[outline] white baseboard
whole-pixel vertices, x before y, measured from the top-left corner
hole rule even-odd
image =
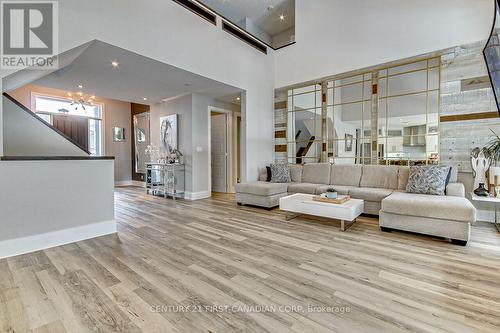
[[[116,181],[115,183],[115,187],[131,186],[144,187],[145,187],[145,182],[138,181],[132,180],[129,180],[125,181]]]
[[[0,259],[28,253],[75,242],[83,240],[111,234],[117,232],[115,219],[103,222],[61,230],[54,231],[46,233],[8,240],[0,241]]]
[[[211,191],[201,191],[199,192],[185,192],[185,199],[190,200],[198,200],[208,198],[212,197],[211,196]]]

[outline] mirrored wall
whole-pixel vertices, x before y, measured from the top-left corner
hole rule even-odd
[[[306,163],[317,162],[321,161],[322,143],[322,86],[319,84],[299,88],[288,91],[287,134],[287,156],[290,163]]]
[[[287,121],[288,161],[292,163],[327,161],[337,164],[354,164],[423,165],[439,163],[440,58],[437,57],[396,66],[382,68],[346,77],[337,78],[305,87],[288,90],[288,117]]]
[[[328,161],[338,164],[366,164],[370,163],[372,150],[371,143],[371,118],[372,76],[371,72],[327,82],[327,141]]]
[[[383,69],[378,72],[378,83],[379,87],[378,124],[379,164],[414,165],[439,164],[439,110],[440,88],[440,58],[431,59],[396,67]]]

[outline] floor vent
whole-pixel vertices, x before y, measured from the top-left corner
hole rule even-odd
[[[189,0],[172,0],[175,2],[181,5],[194,13],[210,22],[215,25],[216,25],[217,20],[216,19],[216,15],[207,10],[201,6]]]
[[[263,44],[257,41],[251,37],[249,36],[244,32],[230,24],[224,21],[223,20],[222,26],[223,30],[229,33],[247,43],[258,50],[266,54],[267,54],[267,47]]]

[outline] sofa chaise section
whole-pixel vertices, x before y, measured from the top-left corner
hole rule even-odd
[[[288,186],[294,183],[274,183],[263,181],[259,181],[255,182],[243,183],[236,184],[237,200],[238,204],[243,205],[252,205],[267,208],[272,208],[279,205],[279,199],[282,197],[287,196],[288,192]]]
[[[379,217],[379,225],[383,231],[389,231],[394,229],[441,237],[450,238],[455,244],[465,245],[470,238],[471,225],[475,223],[476,219],[476,209],[469,200],[464,197],[451,195],[441,196],[395,192],[382,201],[382,205]],[[459,188],[461,184],[453,185],[448,187],[453,190]],[[458,194],[458,191],[452,194]]]

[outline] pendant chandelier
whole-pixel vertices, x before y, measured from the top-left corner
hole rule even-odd
[[[81,92],[74,93],[68,92],[67,95],[71,103],[70,105],[75,107],[75,110],[78,110],[78,108],[83,108],[81,109],[86,110],[84,105],[89,105],[93,106],[94,104],[95,96],[93,95],[88,95]]]

